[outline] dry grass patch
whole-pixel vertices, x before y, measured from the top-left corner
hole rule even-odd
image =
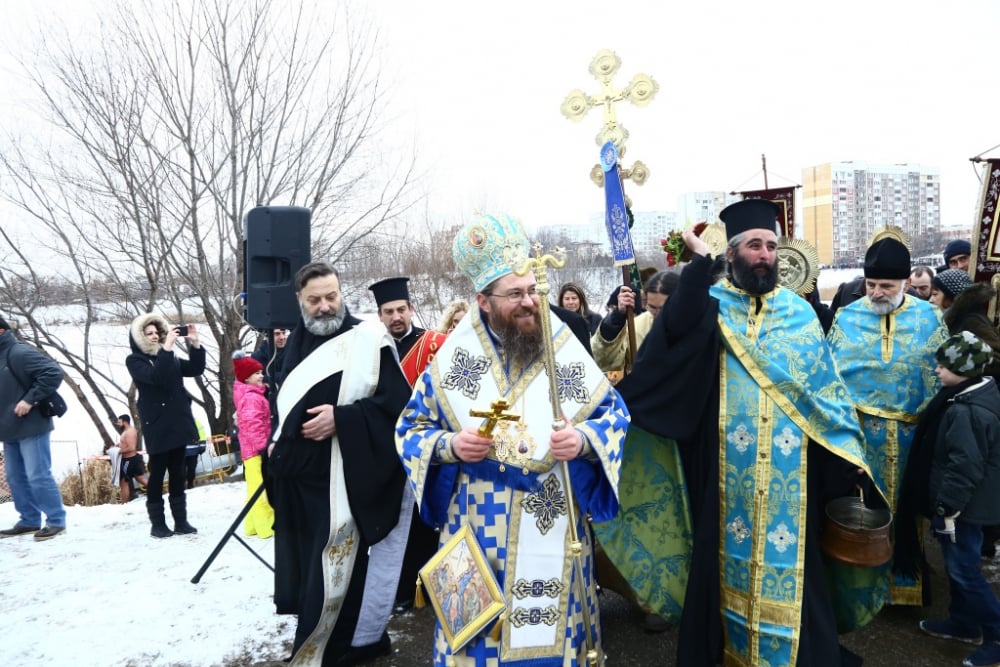
[[[60,485],[60,490],[64,504],[69,505],[75,505],[92,506],[119,502],[119,488],[111,486],[109,465],[106,460],[96,459],[84,462],[81,473],[71,474],[64,479]]]

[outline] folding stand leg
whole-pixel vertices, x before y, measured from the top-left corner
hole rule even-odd
[[[261,484],[247,502],[244,506],[211,554],[192,579],[190,583],[197,584],[223,548],[230,537],[234,537],[249,551],[269,569],[273,572],[274,568],[255,551],[239,536],[235,534],[237,529],[256,501],[264,491],[264,485]]]

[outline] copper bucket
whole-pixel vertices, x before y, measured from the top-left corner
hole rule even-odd
[[[825,520],[821,540],[821,546],[824,553],[832,559],[852,566],[871,567],[879,566],[888,562],[892,556],[892,547],[890,541],[891,512],[887,509],[870,509],[863,504],[863,495],[838,498],[828,503],[825,509]]]

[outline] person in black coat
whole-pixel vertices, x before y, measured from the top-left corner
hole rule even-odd
[[[951,305],[945,311],[943,317],[950,334],[954,335],[964,331],[972,333],[991,348],[992,356],[986,366],[984,374],[1000,382],[1000,332],[990,321],[986,313],[990,302],[996,295],[996,290],[986,283],[973,283],[953,295]],[[1000,541],[1000,525],[984,526],[984,536],[981,553],[984,558],[993,558],[996,552],[995,543]],[[967,278],[967,274],[961,273],[957,275]]]
[[[264,382],[270,388],[270,393],[277,394],[278,388],[272,384],[282,366],[289,330],[284,328],[275,328],[268,333],[253,352],[251,357],[261,363],[264,368]]]
[[[146,503],[153,537],[164,538],[175,534],[189,534],[198,532],[187,520],[185,490],[185,451],[188,444],[200,439],[191,408],[191,398],[184,386],[184,378],[201,375],[205,371],[206,354],[199,341],[197,330],[194,325],[186,325],[186,329],[170,326],[161,315],[144,313],[133,320],[130,330],[130,345],[133,352],[126,358],[126,366],[138,390],[138,408],[142,434],[149,457],[149,472]],[[168,528],[165,521],[162,488],[165,473],[169,473],[169,503],[174,522],[173,532]],[[174,348],[179,337],[186,337],[189,359],[184,359],[175,355]]]
[[[921,414],[902,481],[898,515],[909,521],[897,524],[895,553],[902,556],[897,566],[913,573],[922,559],[915,518],[920,515],[930,518],[933,535],[939,543],[949,584],[948,616],[944,619],[926,619],[919,622],[920,631],[934,637],[983,645],[964,660],[963,665],[996,665],[1000,659],[1000,602],[983,574],[979,558],[985,527],[1000,522],[1000,398],[993,378],[982,374],[994,355],[991,347],[972,333],[964,330],[945,341],[935,352],[936,372],[943,386]],[[899,529],[911,525],[904,534]]]
[[[298,615],[292,653],[317,665],[349,665],[390,652],[392,643],[386,630],[410,522],[400,520],[407,480],[395,445],[395,422],[410,396],[410,388],[397,359],[392,341],[381,324],[365,323],[352,316],[344,303],[337,271],[326,262],[312,262],[302,267],[295,276],[296,294],[302,317],[288,339],[280,382],[279,402],[285,410],[270,446],[267,493],[275,511],[275,605],[277,613]],[[329,559],[330,552],[339,554],[335,563]]]
[[[567,325],[570,330],[577,339],[584,347],[590,356],[594,356],[592,350],[590,343],[590,331],[588,321],[578,314],[561,307],[550,304],[550,310],[551,314]]]

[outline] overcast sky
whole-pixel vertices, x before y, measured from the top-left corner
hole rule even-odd
[[[653,76],[661,88],[647,108],[622,105],[619,118],[631,133],[624,164],[640,159],[651,169],[651,179],[641,188],[626,186],[638,210],[674,209],[679,192],[763,188],[759,156],[767,154],[771,187],[801,182],[801,168],[839,160],[925,164],[941,169],[943,223],[971,225],[979,183],[968,159],[1000,143],[1000,128],[991,127],[1000,101],[994,43],[999,22],[996,2],[859,1],[677,2],[406,2],[372,3],[380,9],[389,69],[401,71],[426,158],[436,166],[442,202],[506,207],[533,223],[576,220],[603,206],[602,194],[587,178],[599,150],[593,140],[603,121],[596,108],[580,123],[569,122],[558,111],[565,94],[577,87],[594,94],[600,87],[586,69],[595,53],[604,47],[615,51],[624,62],[615,82],[622,87],[639,71]]]
[[[414,137],[427,178],[430,211],[444,217],[466,216],[475,208],[507,209],[531,226],[553,222],[581,222],[603,207],[602,193],[587,177],[599,151],[594,139],[603,122],[598,108],[577,124],[560,115],[560,103],[572,88],[595,94],[600,86],[586,69],[598,49],[613,49],[624,62],[615,83],[622,87],[638,72],[649,74],[660,84],[659,94],[647,108],[619,105],[619,120],[631,133],[623,163],[643,160],[652,175],[642,188],[625,185],[637,210],[675,210],[677,194],[693,191],[763,188],[760,157],[767,154],[770,186],[798,184],[804,167],[834,161],[920,164],[941,169],[943,224],[970,226],[980,189],[969,158],[1000,144],[1000,128],[991,127],[1000,103],[995,52],[990,48],[998,26],[998,4],[987,0],[944,3],[919,0],[842,0],[837,3],[796,1],[576,2],[496,2],[380,0],[356,5],[370,12],[380,31],[383,79],[393,87],[395,128],[401,146]],[[23,41],[23,20],[56,9],[80,6],[63,0],[0,0],[0,10],[8,19],[0,28],[0,51]],[[4,116],[17,112],[9,100],[0,107]],[[89,12],[72,19],[87,22]]]

